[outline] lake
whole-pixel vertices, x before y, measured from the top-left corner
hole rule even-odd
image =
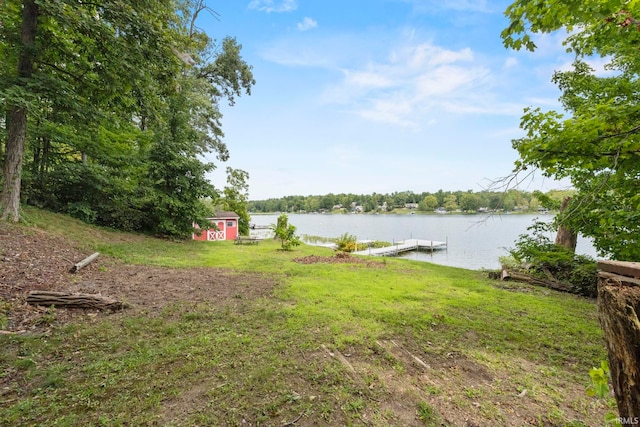
[[[388,214],[377,215],[363,214],[288,214],[289,222],[297,228],[296,233],[300,236],[308,235],[335,238],[345,233],[353,234],[360,240],[378,240],[392,243],[412,238],[448,242],[448,249],[432,252],[409,252],[403,258],[432,262],[438,264],[471,269],[496,269],[500,267],[499,257],[508,254],[507,249],[513,247],[520,234],[524,234],[536,218],[546,221],[552,220],[552,215],[533,215],[525,214],[503,215],[417,215],[404,214],[400,215]],[[253,214],[250,222],[258,226],[276,224],[278,215]],[[596,253],[590,241],[579,237],[577,252],[596,257]],[[553,240],[556,235],[552,233],[548,236]]]

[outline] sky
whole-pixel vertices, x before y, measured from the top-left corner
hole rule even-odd
[[[230,150],[230,160],[222,164],[208,177],[219,189],[225,185],[225,167],[239,168],[249,172],[249,200],[261,200],[291,195],[362,194],[402,192],[482,191],[512,172],[517,155],[510,142],[524,134],[518,127],[525,107],[559,110],[559,91],[551,81],[554,70],[566,69],[572,61],[561,44],[565,34],[544,35],[535,38],[538,49],[535,53],[506,50],[499,35],[508,24],[503,12],[511,2],[499,0],[238,0],[207,2],[219,17],[204,13],[197,23],[213,40],[233,36],[242,46],[241,57],[252,66],[256,83],[250,96],[238,97],[234,106],[222,105],[224,141]],[[534,179],[523,180],[516,188],[527,191],[566,188],[566,183],[555,182],[537,173]]]

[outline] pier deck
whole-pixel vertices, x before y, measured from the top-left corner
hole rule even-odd
[[[446,249],[447,245],[446,242],[426,240],[416,239],[409,239],[402,242],[398,242],[394,245],[382,248],[369,248],[365,250],[353,252],[353,254],[360,255],[385,256],[395,256],[403,252],[418,250],[426,250],[430,251],[437,250]]]

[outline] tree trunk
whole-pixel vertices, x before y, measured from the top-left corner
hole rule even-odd
[[[611,378],[620,416],[629,419],[640,417],[640,281],[640,263],[599,262],[598,287],[598,308],[601,327],[603,331],[607,349]],[[633,270],[632,277],[627,277],[629,269]]]
[[[18,221],[19,215],[22,166],[27,125],[27,109],[24,101],[21,105],[8,105],[7,110],[7,136],[3,174],[4,179],[2,191],[0,195],[0,209],[1,215],[0,219]],[[23,0],[21,35],[22,43],[18,61],[18,75],[22,80],[20,84],[24,85],[26,80],[32,76],[34,60],[34,46],[38,14],[38,10],[35,0]]]
[[[557,233],[556,237],[555,244],[562,246],[568,249],[572,252],[575,253],[576,246],[577,242],[577,234],[567,227],[560,223]],[[562,202],[560,212],[565,211],[572,197],[565,197]]]
[[[3,175],[5,179],[3,183],[2,193],[0,197],[0,209],[2,212],[2,220],[12,219],[14,221],[18,221],[19,217],[19,209],[22,163],[24,151],[24,145],[26,133],[26,108],[12,107],[9,114],[9,120],[7,124],[7,133],[6,154]]]

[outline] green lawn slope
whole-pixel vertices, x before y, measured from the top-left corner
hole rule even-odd
[[[392,258],[337,259],[330,249],[305,245],[283,252],[276,240],[263,241],[257,245],[235,245],[231,242],[173,242],[90,227],[68,218],[28,208],[23,227],[68,240],[72,245],[132,264],[184,270],[184,286],[189,286],[189,272],[204,268],[222,269],[229,274],[250,277],[249,283],[267,279],[275,284],[273,291],[251,299],[240,293],[230,302],[184,298],[169,300],[158,310],[131,309],[116,313],[84,314],[25,333],[0,335],[0,425],[47,425],[277,426],[342,425],[393,426],[600,426],[612,403],[587,398],[588,371],[607,357],[593,300],[510,282],[495,282],[480,272]],[[42,314],[54,317],[62,308],[49,308]]]

